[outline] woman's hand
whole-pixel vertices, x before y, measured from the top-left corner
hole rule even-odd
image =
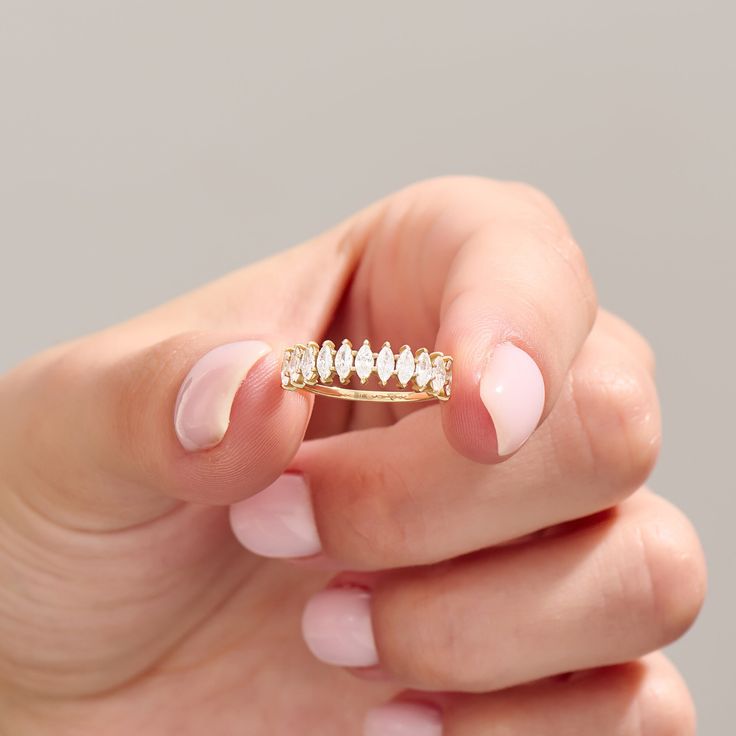
[[[129,322],[38,355],[0,380],[0,724],[8,734],[252,734],[342,736],[364,733],[427,736],[694,733],[692,705],[678,674],[657,650],[683,633],[699,611],[706,583],[698,539],[680,511],[641,487],[656,459],[660,430],[651,351],[634,329],[598,308],[586,266],[558,213],[542,195],[523,186],[472,179],[446,179],[422,183],[381,201],[316,239],[244,269]],[[454,356],[452,400],[403,407],[335,401],[281,389],[279,374],[283,346],[324,337],[438,349]]]

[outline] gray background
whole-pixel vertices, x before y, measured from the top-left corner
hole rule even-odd
[[[377,197],[419,178],[446,173],[470,173],[529,180],[557,200],[587,253],[603,304],[619,312],[647,335],[656,348],[665,422],[665,446],[652,485],[688,511],[702,535],[710,564],[710,597],[696,627],[670,651],[690,682],[699,708],[702,734],[730,733],[735,674],[732,517],[736,511],[732,466],[734,393],[734,205],[736,199],[733,2],[500,2],[381,2],[361,3],[137,2],[0,0],[0,370],[51,343],[121,320],[219,274],[310,236]]]

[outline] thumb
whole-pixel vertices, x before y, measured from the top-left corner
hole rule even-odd
[[[33,496],[34,503],[58,520],[63,513],[74,526],[94,528],[142,523],[171,508],[179,500],[211,505],[225,505],[256,493],[277,478],[289,464],[306,431],[315,398],[310,393],[283,391],[280,378],[282,349],[305,336],[324,332],[360,252],[358,247],[346,247],[346,232],[336,228],[319,238],[243,269],[129,322],[53,349],[32,359],[0,379],[0,408],[4,421],[0,427],[0,456],[18,468],[14,487]],[[315,289],[320,291],[322,299],[306,299]]]
[[[210,505],[227,504],[257,492],[281,474],[300,445],[311,414],[314,397],[304,392],[283,392],[280,383],[280,346],[287,342],[278,333],[184,332],[136,350],[110,348],[117,334],[113,330],[31,359],[0,380],[0,405],[4,422],[0,434],[0,457],[13,491],[51,519],[78,528],[119,528],[145,522],[176,506],[178,500]]]
[[[112,417],[118,432],[91,432],[100,464],[111,469],[117,475],[158,490],[167,496],[198,503],[223,504],[251,495],[267,485],[283,471],[298,448],[305,433],[314,401],[309,396],[287,396],[280,386],[280,358],[285,339],[279,334],[206,333],[180,334],[145,349],[113,367],[105,377],[102,394],[108,396],[108,405],[97,416],[108,425],[105,416]]]

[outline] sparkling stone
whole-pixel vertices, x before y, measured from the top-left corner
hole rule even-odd
[[[385,344],[378,353],[377,360],[377,373],[380,380],[385,384],[391,376],[394,369],[394,356],[391,348],[389,344]]]
[[[301,364],[302,350],[300,347],[296,347],[292,352],[289,364],[289,370],[291,381],[297,381],[299,377]]]
[[[359,349],[355,357],[355,367],[356,373],[361,380],[366,380],[370,375],[374,366],[374,360],[371,348],[369,343],[365,342]]]
[[[422,389],[426,386],[430,379],[432,374],[432,364],[428,353],[426,350],[422,350],[417,358],[416,367],[416,382],[419,388]]]
[[[308,345],[303,355],[301,362],[301,371],[305,380],[310,380],[315,376],[316,353],[316,348],[312,345]]]
[[[401,385],[404,386],[409,382],[414,374],[415,363],[413,355],[409,347],[405,347],[399,355],[396,366],[398,379]]]
[[[451,394],[452,375],[450,371],[448,374],[446,383],[445,388],[445,394],[448,398]]]
[[[335,357],[335,368],[337,373],[341,380],[345,380],[350,375],[353,359],[351,345],[347,342],[343,342]]]
[[[288,351],[285,351],[283,357],[281,368],[281,380],[282,386],[288,385],[290,380],[289,361],[290,355]]]
[[[331,345],[327,343],[323,343],[318,355],[316,364],[320,379],[324,382],[328,380],[331,376],[333,368],[333,360],[331,348]]]
[[[442,391],[447,376],[444,361],[442,356],[436,356],[433,362],[431,385],[432,391],[438,394]]]

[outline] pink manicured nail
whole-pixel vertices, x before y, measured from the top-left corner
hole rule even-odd
[[[238,389],[255,362],[273,348],[261,340],[247,340],[221,345],[209,351],[196,362],[181,385],[177,399],[174,416],[175,430],[181,444],[188,451],[202,450],[217,445],[224,436],[229,424],[232,404]]]
[[[305,608],[302,619],[302,633],[307,645],[315,657],[329,664],[352,667],[366,667],[378,664],[378,658],[371,621],[370,602],[371,597],[369,592],[361,588],[328,588],[312,596]]]
[[[493,421],[497,437],[497,453],[502,456],[512,453],[524,444],[537,426],[544,406],[545,396],[544,380],[538,367],[532,358],[524,351],[508,342],[496,346],[482,374],[480,385],[480,396]]]
[[[371,709],[366,715],[363,727],[363,736],[442,736],[442,719],[439,710],[432,706],[419,703],[401,702],[393,702]]]
[[[316,554],[322,550],[313,513],[310,493],[303,475],[296,473],[284,473],[266,488],[253,496],[230,506],[230,523],[236,537],[246,548],[257,554],[268,557],[302,557]]]

